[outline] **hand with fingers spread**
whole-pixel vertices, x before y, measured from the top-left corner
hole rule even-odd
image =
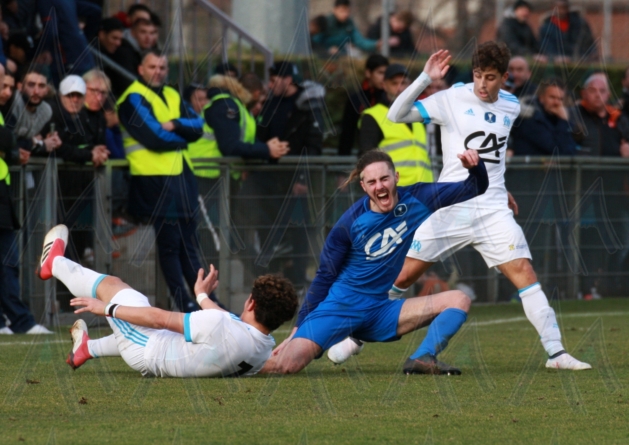
[[[469,149],[462,153],[457,155],[457,156],[461,161],[465,169],[471,169],[479,164],[479,156],[477,151],[473,149]]]
[[[79,306],[85,306],[74,311],[75,314],[90,312],[97,315],[105,316],[106,303],[96,298],[82,297],[78,298],[74,298],[70,301],[70,305],[74,307]]]
[[[219,284],[218,277],[218,270],[216,270],[212,264],[210,267],[208,274],[204,277],[205,273],[203,269],[199,269],[197,279],[194,288],[195,296],[203,293],[209,294],[216,290]]]
[[[423,72],[427,74],[431,79],[433,81],[443,78],[449,69],[449,64],[451,57],[448,50],[440,50],[433,54],[432,54],[426,63]]]

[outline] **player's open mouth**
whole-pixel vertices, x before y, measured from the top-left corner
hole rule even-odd
[[[388,204],[390,200],[390,196],[387,190],[386,192],[381,192],[376,194],[377,200],[378,198],[379,203],[384,205]]]

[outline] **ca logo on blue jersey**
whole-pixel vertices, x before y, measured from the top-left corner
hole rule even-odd
[[[491,112],[486,112],[484,116],[486,122],[487,121],[489,123],[495,123],[496,121],[496,115]]]
[[[368,241],[365,246],[365,252],[367,255],[366,260],[374,260],[382,258],[392,253],[396,249],[397,245],[403,242],[402,236],[409,230],[405,220],[395,228],[388,227],[383,233],[379,232],[373,235]],[[379,247],[374,246],[379,239],[381,239]],[[375,252],[372,252],[373,247],[377,249]]]
[[[394,216],[397,217],[403,216],[407,212],[407,208],[406,204],[402,203],[403,204],[399,204],[394,210]]]

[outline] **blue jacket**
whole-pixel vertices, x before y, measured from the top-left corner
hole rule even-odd
[[[555,147],[559,150],[557,154],[567,156],[576,154],[576,143],[573,138],[568,121],[559,118],[544,111],[538,100],[534,103],[535,109],[534,114],[529,118],[518,118],[515,122],[511,134],[515,155],[543,156],[554,154]]]
[[[270,155],[268,147],[265,143],[257,140],[253,143],[249,143],[245,142],[240,139],[240,114],[239,109],[233,99],[229,98],[217,100],[208,108],[203,113],[205,121],[213,130],[217,141],[218,147],[224,157],[235,156],[239,156],[248,159],[269,159]],[[208,97],[210,100],[215,96],[226,92],[218,88],[211,88],[208,92]]]

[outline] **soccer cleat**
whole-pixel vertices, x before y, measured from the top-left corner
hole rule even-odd
[[[364,343],[362,341],[355,339],[351,337],[347,337],[346,339],[342,341],[331,347],[328,351],[328,358],[334,363],[338,365],[343,363],[347,360],[353,355],[357,355],[361,352],[364,347]]]
[[[37,324],[27,331],[26,330],[26,334],[34,335],[45,334],[54,334],[54,332],[47,329],[47,328],[40,324]]]
[[[403,373],[407,375],[414,374],[450,375],[461,375],[460,369],[451,366],[437,360],[435,356],[430,354],[426,354],[416,359],[407,359],[403,367]]]
[[[580,361],[573,357],[567,353],[564,353],[554,358],[549,358],[546,363],[546,368],[560,369],[575,370],[585,370],[593,368],[590,364]]]
[[[93,358],[89,352],[88,345],[89,338],[87,325],[82,319],[78,319],[73,325],[70,331],[73,342],[73,348],[67,358],[66,362],[75,370],[84,364],[89,359]]]
[[[6,327],[0,328],[0,335],[13,335],[14,333],[9,327],[5,326]]]
[[[43,250],[38,273],[39,277],[43,280],[49,280],[52,276],[52,267],[54,259],[59,256],[63,256],[68,242],[68,228],[64,225],[61,224],[54,227],[46,234],[43,245]]]

